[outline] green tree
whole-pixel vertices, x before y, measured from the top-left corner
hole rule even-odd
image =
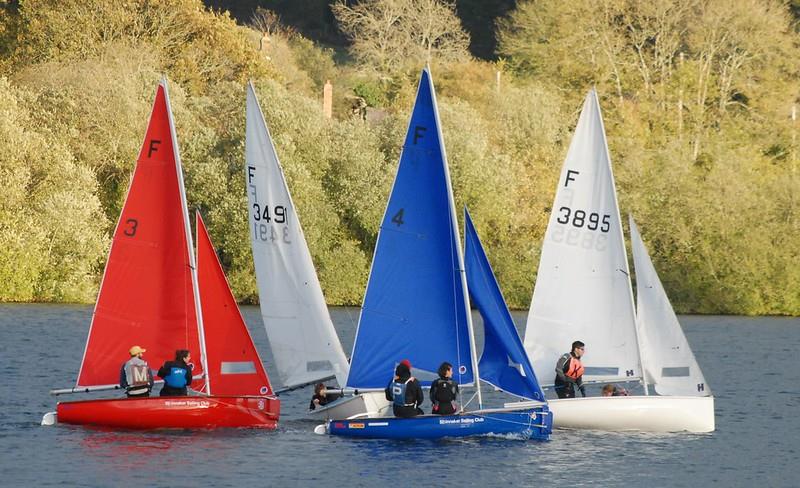
[[[0,78],[0,127],[0,146],[4,148],[0,157],[0,180],[4,189],[0,205],[0,277],[4,284],[0,293],[0,300],[9,301],[53,300],[62,301],[90,301],[96,287],[97,267],[108,245],[105,229],[106,224],[96,192],[96,182],[92,173],[76,163],[68,148],[36,130],[26,105],[33,103],[33,97],[12,87],[6,79]]]

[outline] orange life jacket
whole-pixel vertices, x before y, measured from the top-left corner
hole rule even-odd
[[[583,375],[585,369],[581,362],[577,357],[571,356],[569,365],[565,374],[567,376],[576,380]]]

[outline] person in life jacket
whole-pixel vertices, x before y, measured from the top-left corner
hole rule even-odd
[[[447,362],[443,362],[438,369],[438,373],[439,377],[431,384],[430,397],[432,404],[432,413],[442,415],[452,415],[458,410],[456,399],[459,391],[458,385],[452,378],[452,365]]]
[[[418,407],[423,403],[424,395],[418,380],[412,376],[410,371],[411,367],[409,360],[404,360],[396,367],[394,379],[387,386],[385,390],[385,395],[387,400],[392,401],[394,415],[397,417],[407,418],[416,416],[425,413]]]
[[[555,390],[559,398],[575,398],[575,386],[579,388],[583,397],[586,396],[582,378],[584,372],[584,368],[580,360],[584,353],[585,349],[585,344],[579,340],[572,343],[571,352],[566,353],[559,358],[555,369],[556,373],[556,377],[554,383]]]
[[[164,379],[164,383],[159,396],[184,396],[188,394],[187,387],[192,383],[192,367],[189,363],[191,356],[188,350],[181,349],[176,351],[175,360],[165,362],[158,371],[157,375]]]
[[[142,357],[146,349],[139,346],[134,346],[129,349],[130,359],[122,365],[120,373],[120,387],[124,388],[128,397],[149,397],[152,388],[154,383],[153,376],[148,364]]]

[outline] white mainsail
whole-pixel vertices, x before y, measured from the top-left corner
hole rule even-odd
[[[637,323],[643,364],[647,382],[654,384],[657,394],[664,395],[711,396],[711,391],[707,384],[675,314],[654,267],[632,216],[629,216],[631,242],[637,286]]]
[[[632,292],[613,175],[597,96],[594,88],[587,96],[563,166],[541,253],[535,288],[528,317],[524,345],[536,372],[543,384],[552,384],[558,357],[569,350],[572,342],[578,340],[586,342],[586,354],[582,359],[585,366],[584,381],[621,381],[640,378],[642,374],[637,342]]]
[[[305,238],[276,153],[252,84],[248,84],[246,112],[246,159],[245,172],[248,200],[249,226],[259,293],[261,313],[281,380],[286,388],[308,384],[335,376],[340,386],[345,386],[349,366],[329,314]]]

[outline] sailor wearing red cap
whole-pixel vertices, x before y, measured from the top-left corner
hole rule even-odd
[[[397,365],[394,378],[387,386],[385,390],[386,399],[393,402],[393,412],[396,417],[408,418],[425,413],[419,408],[422,403],[424,398],[423,392],[417,379],[411,376],[411,363],[406,358]]]

